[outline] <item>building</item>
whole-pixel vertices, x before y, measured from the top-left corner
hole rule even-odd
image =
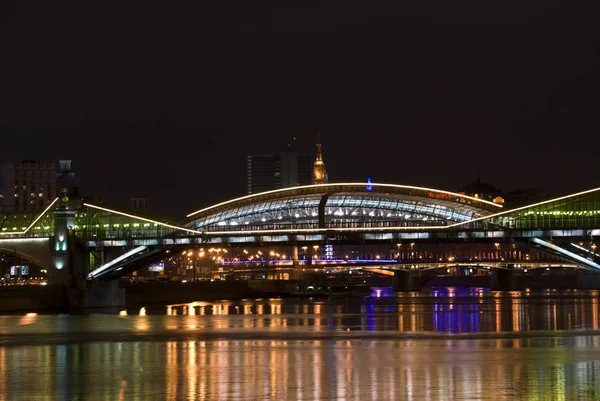
[[[148,198],[144,197],[132,197],[134,198],[130,198],[130,209],[138,210],[143,209],[148,209]]]
[[[322,155],[322,150],[320,140],[319,132],[317,132],[316,156],[313,167],[312,182],[314,184],[326,184],[328,181],[328,177]]]
[[[292,187],[302,185],[308,185],[311,183],[312,167],[312,156],[297,152],[294,145],[295,137],[287,146],[284,150],[276,154],[266,155],[251,155],[247,156],[247,194],[253,194],[275,189]]]
[[[278,188],[285,188],[302,185],[310,185],[311,181],[311,171],[312,159],[310,155],[302,154],[292,151],[279,153],[277,162],[278,166],[278,171],[276,174],[278,181],[276,184]]]
[[[2,182],[1,189],[0,208],[5,211],[34,211],[43,209],[53,201],[57,196],[57,161],[42,161],[38,162],[31,160],[25,160],[20,162],[2,164],[1,171]]]
[[[80,180],[73,169],[72,160],[58,160],[58,169],[56,175],[56,181],[57,195],[63,197],[67,196],[69,198],[77,198],[80,196],[79,192]]]
[[[477,177],[477,181],[469,183],[463,187],[459,193],[460,193],[476,198],[494,202],[494,203],[503,204],[505,200],[501,197],[502,191],[494,186],[488,183],[481,181],[478,173]]]
[[[544,192],[542,190],[535,188],[518,188],[513,190],[512,190],[503,195],[507,205],[511,208],[518,207],[531,204],[545,200]]]
[[[41,211],[57,197],[79,198],[79,179],[75,174],[71,160],[47,161],[40,161],[27,160],[19,162],[11,162],[2,164],[0,176],[0,211]]]
[[[277,165],[277,155],[249,155],[247,158],[247,193],[250,194],[276,189],[276,175],[278,170]]]

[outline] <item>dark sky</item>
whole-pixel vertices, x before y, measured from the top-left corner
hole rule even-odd
[[[326,1],[137,1],[4,1],[0,2],[0,161],[71,158],[83,180],[86,193],[103,196],[108,204],[119,205],[133,196],[148,196],[153,207],[162,214],[182,216],[195,209],[245,193],[245,155],[252,153],[272,153],[295,135],[301,148],[313,153],[316,129],[320,129],[329,181],[372,180],[456,190],[479,175],[502,190],[535,186],[555,194],[599,186],[600,122],[600,1],[564,1],[454,2],[445,0],[372,2]]]

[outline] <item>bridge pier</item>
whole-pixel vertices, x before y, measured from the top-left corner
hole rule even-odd
[[[525,285],[524,278],[521,272],[513,269],[512,267],[508,269],[494,269],[492,273],[490,285],[491,290],[500,291],[517,291],[525,289]]]
[[[80,292],[81,296],[78,303],[77,307],[82,309],[99,308],[123,308],[125,305],[125,289],[120,287],[119,280],[112,280],[108,281],[102,280],[94,280],[89,282],[86,289]]]
[[[393,291],[398,292],[421,291],[421,274],[420,270],[416,269],[400,269],[394,271],[394,274],[392,282],[392,287]]]
[[[118,280],[107,281],[95,280],[90,281],[86,280],[88,270],[89,254],[77,241],[73,233],[75,211],[68,208],[64,205],[60,205],[55,212],[55,235],[50,242],[52,253],[52,260],[54,268],[49,271],[49,284],[61,286],[64,292],[64,309],[71,310],[81,310],[89,308],[108,308],[123,307],[125,302],[125,290],[120,288]],[[104,260],[105,254],[101,252],[100,258]]]
[[[578,271],[577,276],[577,289],[589,289],[596,290],[600,289],[600,273],[595,271],[583,270],[583,269]]]

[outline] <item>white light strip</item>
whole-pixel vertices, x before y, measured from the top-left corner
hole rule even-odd
[[[125,217],[131,218],[151,223],[178,230],[198,234],[202,234],[202,231],[195,230],[169,224],[130,214],[111,209],[106,208],[86,203],[84,203],[84,207],[85,206],[104,211],[124,216]]]
[[[600,257],[600,255],[589,250],[583,247],[578,245],[578,244],[571,243],[571,245],[575,247],[593,255],[597,257]]]
[[[497,207],[502,209],[502,205],[481,199],[465,195],[447,191],[423,187],[392,184],[366,183],[333,183],[313,185],[308,185],[284,188],[262,192],[261,193],[248,195],[223,202],[198,210],[187,215],[188,218],[194,215],[222,206],[235,202],[265,195],[279,193],[288,191],[291,192],[301,189],[305,189],[322,187],[325,188],[335,186],[365,186],[370,185],[374,187],[405,189],[410,189],[435,192],[459,197],[483,203]]]
[[[125,259],[130,256],[140,252],[148,248],[146,246],[139,246],[108,262],[102,266],[96,269],[88,274],[88,279],[92,279],[100,273],[104,271],[119,262]]]
[[[566,199],[594,192],[600,190],[600,188],[596,188],[588,190],[568,195],[552,199],[536,203],[520,207],[497,213],[477,218],[468,221],[452,224],[447,227],[452,227],[470,223],[491,218],[525,209],[534,207],[549,203]]]
[[[593,262],[576,254],[559,247],[551,243],[542,240],[538,238],[533,238],[532,241],[538,244],[554,250],[573,259],[577,260],[587,266],[591,266],[596,269],[600,270],[600,265]]]
[[[58,200],[60,198],[56,197],[50,204],[24,231],[10,232],[6,231],[2,232],[0,232],[0,235],[17,235],[26,234],[48,211]]]
[[[309,229],[311,228],[304,229],[300,228],[296,229],[283,229],[261,230],[233,231],[208,231],[201,233],[205,235],[229,235],[238,234],[242,235],[247,234],[284,234],[307,233],[336,232],[346,232],[350,231],[359,232],[380,231],[401,231],[412,230],[416,231],[431,230],[438,230],[447,228],[448,226],[414,226],[412,227],[379,227],[357,228],[319,228]]]
[[[0,244],[5,243],[19,243],[38,242],[49,241],[50,238],[46,237],[37,237],[33,238],[10,238],[0,239]]]

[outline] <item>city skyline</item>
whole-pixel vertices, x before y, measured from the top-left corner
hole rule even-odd
[[[504,191],[524,187],[542,188],[550,194],[570,193],[599,186],[595,166],[596,151],[600,146],[600,122],[596,117],[600,84],[593,5],[570,5],[559,8],[542,1],[486,13],[477,8],[465,10],[441,2],[435,6],[414,4],[380,9],[333,5],[271,6],[241,5],[233,12],[222,5],[169,5],[148,1],[141,8],[130,4],[101,8],[84,4],[61,6],[40,2],[38,7],[3,6],[4,23],[0,26],[0,83],[4,89],[0,101],[0,161],[72,159],[82,180],[82,191],[114,204],[139,196],[149,197],[151,207],[175,215],[244,194],[246,155],[275,152],[281,143],[294,136],[308,152],[314,153],[315,131],[319,128],[330,182],[365,181],[411,185],[456,190],[479,176]]]

